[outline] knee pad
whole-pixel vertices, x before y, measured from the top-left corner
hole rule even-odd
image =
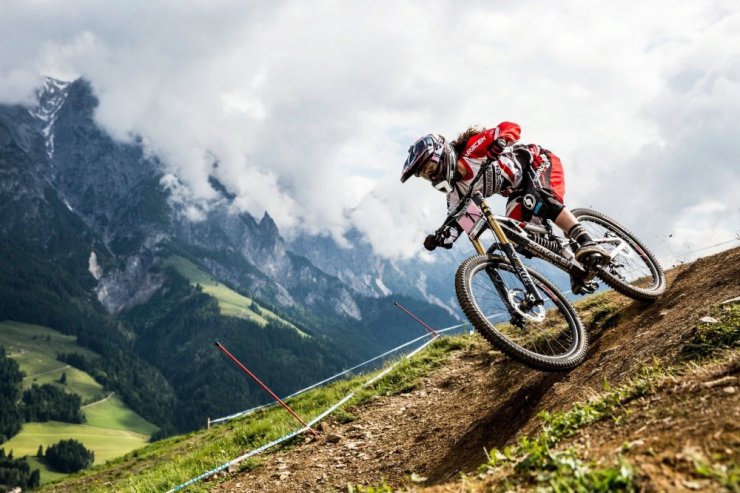
[[[541,192],[545,192],[547,190],[548,193],[543,193],[542,200],[543,205],[541,208],[539,214],[535,212],[538,217],[544,218],[554,222],[565,206],[559,201],[555,197],[548,189],[542,189]]]

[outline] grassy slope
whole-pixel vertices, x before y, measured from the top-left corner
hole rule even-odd
[[[96,465],[118,457],[146,444],[157,427],[146,421],[131,410],[116,396],[107,399],[103,387],[87,374],[56,360],[57,353],[78,352],[89,358],[98,358],[96,354],[76,344],[74,336],[66,336],[50,328],[11,321],[0,322],[0,345],[4,346],[9,356],[16,360],[26,374],[22,387],[27,388],[34,384],[50,383],[68,392],[80,395],[83,401],[92,403],[82,408],[88,422],[82,425],[56,422],[40,423],[26,423],[19,434],[1,445],[6,451],[13,450],[15,456],[35,455],[40,444],[45,447],[67,438],[75,438],[95,452]],[[53,472],[35,460],[34,466],[40,467],[43,482],[54,481],[66,475]],[[64,371],[67,376],[67,383],[62,385],[58,381]]]
[[[261,306],[251,299],[236,292],[219,282],[188,260],[178,256],[174,256],[167,259],[167,264],[172,266],[193,284],[199,284],[205,293],[217,299],[222,315],[249,319],[263,327],[267,325],[269,320],[277,321],[287,325],[305,336],[307,335],[293,324]]]
[[[109,460],[122,455],[146,444],[149,436],[134,432],[117,429],[100,428],[86,424],[74,424],[51,421],[44,423],[25,423],[22,432],[3,444],[5,450],[13,450],[15,456],[35,455],[40,445],[47,447],[63,439],[73,438],[81,442],[89,449],[95,451],[95,464],[101,464]]]
[[[111,395],[110,397],[84,407],[84,412],[89,425],[97,428],[132,432],[149,437],[159,429],[156,426],[145,420],[131,410],[115,395]]]
[[[540,424],[534,428],[542,430],[542,422],[555,428],[540,437],[529,432],[512,448],[499,451],[491,450],[491,463],[483,466],[485,474],[503,465],[528,474],[523,479],[524,484],[541,477],[547,480],[551,471],[557,471],[566,486],[583,486],[583,480],[619,487],[630,486],[634,477],[629,466],[607,464],[604,468],[593,468],[569,452],[562,454],[550,448],[552,444],[589,423],[611,417],[637,396],[649,394],[655,381],[662,379],[665,374],[648,366],[638,371],[638,365],[649,364],[655,358],[640,358],[635,364],[634,377],[611,391],[599,356],[613,356],[617,361],[607,360],[615,376],[623,367],[618,364],[624,358],[610,348],[598,350],[599,344],[607,345],[610,337],[616,337],[631,324],[641,333],[648,331],[640,323],[655,323],[655,319],[663,320],[669,333],[674,332],[672,318],[684,319],[687,315],[674,304],[675,297],[665,297],[665,303],[671,303],[668,307],[654,306],[647,308],[618,296],[610,297],[599,295],[580,302],[577,307],[589,324],[596,355],[580,370],[600,381],[607,392],[598,399],[592,393],[590,402],[572,403],[578,398],[565,399],[556,394],[553,399],[567,402],[554,414],[532,419]],[[158,442],[105,466],[51,488],[57,491],[102,491],[113,488],[125,488],[131,491],[153,491],[166,490],[297,427],[282,409],[270,409],[213,428]],[[391,393],[413,386],[413,379],[426,372],[431,372],[453,347],[444,345],[466,344],[464,338],[442,339],[411,362],[405,362],[361,397],[366,399],[369,393]],[[313,391],[290,401],[301,416],[308,420],[363,382],[366,376]],[[696,347],[694,351],[712,351],[724,347],[738,347],[738,323],[736,317],[728,324],[721,324],[711,330],[712,337],[704,335],[702,326],[687,340],[680,336],[681,347]],[[351,421],[352,405],[361,401],[355,400],[334,416],[340,423],[343,413]],[[462,484],[450,484],[450,491],[459,491],[470,486],[469,478]],[[188,491],[204,491],[214,484],[200,483],[190,487]],[[683,281],[673,281],[682,290],[681,282],[693,283],[695,279],[682,271]],[[263,460],[259,458],[240,464],[240,469],[248,469]],[[386,492],[391,488],[381,487],[355,490]],[[590,396],[583,393],[581,384],[577,384],[578,396],[585,399]],[[694,307],[691,311],[692,318],[705,311]],[[562,472],[562,466],[577,474],[567,476]],[[718,300],[727,299],[728,295],[714,293]],[[710,281],[706,284],[722,286],[721,280]],[[652,318],[640,319],[645,312],[652,314]],[[665,338],[660,338],[660,346],[669,345]],[[644,347],[655,346],[638,342],[635,346]],[[632,320],[619,325],[622,317]],[[491,484],[481,484],[483,492]],[[597,367],[595,371],[588,368],[588,364]],[[532,458],[543,459],[534,463]]]
[[[112,488],[134,491],[163,491],[182,483],[230,460],[237,456],[297,429],[299,426],[288,413],[281,408],[272,407],[206,430],[200,430],[184,436],[174,437],[157,442],[102,467],[96,468],[77,478],[73,478],[58,485],[50,485],[49,489],[56,491],[108,491]],[[461,348],[465,343],[462,337],[450,337],[437,341],[426,350],[411,360],[405,360],[394,370],[371,387],[359,390],[360,386],[370,378],[367,374],[310,391],[288,401],[292,408],[307,421],[313,418],[354,390],[358,391],[355,397],[335,414],[338,418],[351,416],[345,409],[349,410],[375,395],[386,395],[406,391],[414,386],[415,382],[441,364],[450,352]],[[188,491],[207,491],[208,483],[199,483],[190,487]],[[241,463],[240,468],[248,468],[260,460],[259,456]]]
[[[68,392],[80,395],[83,402],[95,400],[105,395],[103,388],[88,375],[65,364],[55,359],[58,353],[78,352],[89,358],[97,358],[94,353],[76,344],[76,337],[64,335],[52,329],[45,327],[16,322],[5,321],[0,323],[0,345],[4,346],[9,356],[16,360],[26,375],[23,381],[23,389],[30,388],[32,384],[40,384],[50,383]],[[58,383],[63,372],[67,372],[67,384],[63,385]]]

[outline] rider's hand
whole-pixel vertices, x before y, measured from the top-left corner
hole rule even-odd
[[[487,157],[494,159],[498,158],[503,151],[507,144],[507,140],[501,137],[494,140],[490,145],[487,150]]]
[[[424,243],[423,242],[425,248],[429,251],[433,251],[438,245],[439,247],[438,241],[436,236],[432,234],[430,234],[425,238]]]

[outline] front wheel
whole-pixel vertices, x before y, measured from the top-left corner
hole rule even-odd
[[[653,301],[665,291],[666,285],[665,273],[653,254],[626,228],[604,214],[584,208],[572,210],[573,215],[577,218],[592,238],[596,242],[610,254],[611,258],[610,262],[599,267],[598,275],[607,284],[615,290],[638,301],[649,302]]]
[[[514,267],[505,258],[483,254],[466,259],[460,266],[456,275],[456,292],[463,311],[474,327],[493,345],[511,357],[529,366],[546,371],[560,371],[572,369],[585,360],[588,344],[587,335],[576,312],[567,300],[552,283],[534,270],[526,268],[533,282],[544,301],[544,305],[527,306],[526,289]]]

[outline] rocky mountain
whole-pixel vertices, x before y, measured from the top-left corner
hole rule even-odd
[[[94,114],[98,103],[92,87],[85,79],[67,83],[48,78],[34,107],[0,105],[0,249],[5,260],[0,268],[0,318],[43,324],[77,335],[82,345],[97,345],[98,352],[134,362],[125,369],[112,357],[93,364],[118,375],[137,367],[140,374],[111,379],[110,386],[128,386],[121,394],[142,415],[168,429],[189,429],[209,415],[225,414],[264,400],[258,390],[248,386],[212,348],[213,339],[222,338],[267,375],[278,390],[289,392],[416,335],[422,330],[398,311],[391,302],[400,300],[436,326],[452,323],[450,291],[438,291],[446,282],[423,275],[423,266],[396,264],[377,259],[359,236],[350,237],[355,247],[339,252],[346,263],[329,263],[338,257],[339,248],[318,238],[303,238],[288,245],[268,213],[259,219],[232,211],[229,185],[213,177],[208,181],[220,197],[208,204],[204,220],[189,220],[184,204],[172,201],[172,189],[183,186],[176,176],[166,173],[162,162],[139,142],[117,142],[95,123]],[[272,317],[225,316],[217,296],[192,277],[209,278],[221,293],[227,291]],[[168,398],[155,409],[144,409],[148,391]],[[145,374],[162,385],[151,387],[136,384]],[[183,272],[172,265],[192,265],[196,272]]]
[[[418,259],[408,260],[390,260],[374,255],[370,243],[356,230],[351,230],[346,236],[350,247],[341,246],[331,238],[326,236],[300,236],[292,241],[290,246],[293,251],[298,252],[324,271],[335,276],[357,292],[369,296],[380,297],[395,294],[401,294],[421,299],[444,308],[454,317],[462,316],[455,296],[453,279],[457,267],[463,259],[476,253],[472,247],[463,241],[452,250],[437,249],[434,253],[433,261],[427,262]]]

